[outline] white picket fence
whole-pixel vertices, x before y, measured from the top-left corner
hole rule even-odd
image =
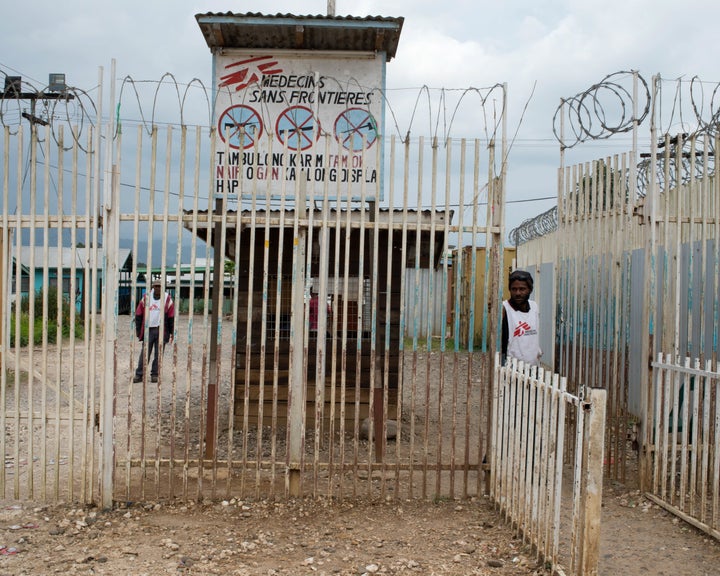
[[[713,371],[710,360],[701,365],[700,359],[674,359],[671,355],[659,354],[657,361],[652,364],[654,379],[652,421],[652,442],[649,446],[652,454],[650,476],[652,480],[646,495],[656,503],[691,524],[720,540],[720,374],[716,364]]]
[[[598,570],[606,401],[606,390],[582,387],[578,397],[567,392],[565,378],[537,367],[527,366],[513,359],[503,366],[496,355],[494,386],[490,493],[498,508],[522,538],[533,546],[539,559],[551,564],[556,574],[596,575]],[[563,551],[569,551],[570,557],[561,556],[561,542]],[[569,573],[562,567],[569,564]]]

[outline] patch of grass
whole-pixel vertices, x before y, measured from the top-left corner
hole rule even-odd
[[[47,342],[56,344],[58,336],[58,317],[60,317],[62,324],[61,338],[68,338],[73,331],[76,338],[80,339],[84,337],[84,327],[81,318],[76,316],[74,328],[70,322],[70,304],[66,299],[62,300],[61,310],[58,315],[57,296],[57,288],[52,287],[48,289],[48,312],[43,312],[43,297],[41,292],[35,293],[34,304],[34,321],[31,327],[30,322],[30,299],[26,296],[21,300],[19,323],[14,311],[11,317],[10,336],[9,343],[12,348],[16,346],[16,331],[19,327],[20,347],[28,346],[31,333],[34,346],[42,344],[44,334],[47,334]]]
[[[437,352],[442,351],[442,339],[439,337],[430,337],[430,351]],[[417,338],[417,351],[428,351],[428,338]],[[444,345],[445,352],[454,351],[455,349],[455,340],[452,338],[446,338]],[[407,336],[404,340],[404,349],[407,351],[412,351],[416,348],[413,347],[413,338]],[[460,344],[457,349],[464,352],[467,348]]]

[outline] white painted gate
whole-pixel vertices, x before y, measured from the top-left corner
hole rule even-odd
[[[600,542],[600,520],[607,392],[603,389],[582,387],[576,396],[567,391],[567,378],[512,359],[502,366],[497,355],[495,361],[495,393],[493,398],[492,473],[490,493],[497,506],[522,539],[532,545],[539,560],[552,566],[553,573],[586,576],[597,574]],[[572,508],[563,510],[563,505],[572,502]]]
[[[0,494],[15,499],[98,501],[261,495],[304,495],[402,497],[467,496],[481,492],[483,454],[487,453],[488,382],[491,371],[485,352],[494,342],[460,344],[458,318],[450,336],[443,320],[440,338],[423,338],[417,328],[429,312],[408,296],[408,269],[420,294],[420,269],[435,268],[444,278],[438,298],[457,311],[459,304],[448,299],[447,286],[467,267],[488,269],[489,294],[499,294],[504,164],[495,160],[495,140],[385,138],[385,199],[377,202],[342,194],[342,181],[326,181],[314,188],[289,181],[287,193],[265,198],[255,185],[239,194],[215,193],[212,181],[213,138],[205,128],[138,126],[136,131],[110,123],[101,135],[46,129],[4,131],[3,160],[2,255],[2,341],[3,369],[0,384],[6,465],[0,475]],[[132,315],[151,277],[160,276],[175,302],[174,336],[161,355],[157,382],[145,371],[140,382],[132,381],[140,353]],[[477,262],[473,248],[449,262],[448,246],[489,246],[487,261]],[[28,325],[40,338],[21,341]],[[433,296],[435,282],[421,291]]]

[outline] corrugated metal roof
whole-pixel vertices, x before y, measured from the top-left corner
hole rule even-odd
[[[388,61],[395,57],[404,18],[372,16],[363,17],[310,15],[304,16],[288,14],[265,15],[260,13],[250,13],[240,14],[228,12],[196,14],[196,19],[208,45],[212,52],[230,48],[271,50],[271,49],[339,51],[384,52]]]

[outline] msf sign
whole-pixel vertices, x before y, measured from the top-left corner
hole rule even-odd
[[[265,186],[257,191],[267,191],[267,181],[274,183],[291,183],[299,181],[321,184],[326,182],[347,185],[341,190],[346,191],[348,186],[365,186],[367,195],[374,195],[377,182],[377,171],[375,167],[365,167],[361,155],[312,154],[296,154],[240,152],[217,152],[216,179],[216,193],[223,193],[227,190],[231,194],[239,194],[243,188],[246,194],[251,188],[253,182],[264,182]]]

